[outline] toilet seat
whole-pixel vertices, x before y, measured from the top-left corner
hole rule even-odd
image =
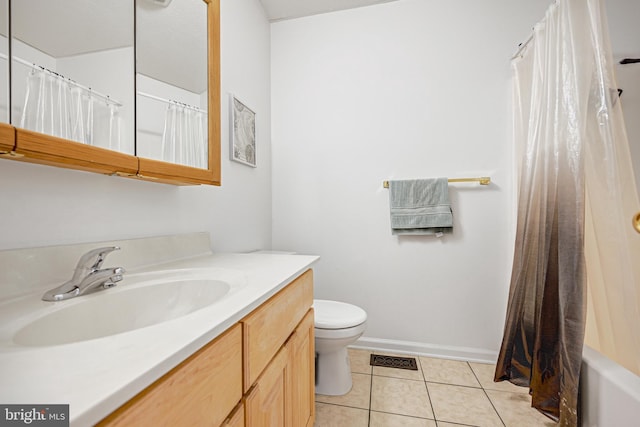
[[[315,327],[314,329],[315,339],[339,340],[346,339],[344,338],[358,337],[363,334],[366,329],[366,323],[364,323],[354,327],[337,329],[327,329]]]
[[[361,308],[351,304],[336,301],[322,300],[314,300],[313,306],[315,313],[315,329],[335,330],[353,328],[366,322],[367,318],[366,312]]]

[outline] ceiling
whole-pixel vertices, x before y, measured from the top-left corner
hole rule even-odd
[[[270,21],[276,21],[301,17],[341,10],[349,9],[394,1],[397,0],[260,0],[265,10]]]
[[[640,52],[638,48],[638,35],[640,31],[637,20],[640,15],[640,1],[620,0],[606,0],[605,5],[607,10],[611,40],[614,56],[616,60],[627,57],[640,57]],[[260,0],[269,20],[273,22],[330,12],[389,2],[399,0]]]

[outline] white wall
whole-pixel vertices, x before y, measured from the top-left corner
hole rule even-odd
[[[228,103],[225,96],[222,101],[222,187],[203,186],[179,187],[23,163],[0,159],[0,224],[4,225],[0,238],[0,249],[16,248],[161,235],[195,231],[211,232],[213,249],[219,251],[242,251],[268,247],[271,243],[271,179],[270,116],[269,24],[258,0],[222,1],[221,55],[223,95],[230,91],[237,91],[262,117],[258,129],[258,168],[254,169],[228,160]]]
[[[623,110],[628,140],[631,154],[631,158],[635,174],[636,188],[640,193],[640,63],[622,65],[617,63],[615,68],[618,87],[622,89],[621,103]],[[640,57],[640,41],[638,47],[638,55],[633,57]]]
[[[618,63],[623,58],[640,58],[640,26],[637,21],[640,16],[640,2],[631,2],[627,0],[606,0],[606,12],[608,16],[609,29],[618,87],[624,90],[621,99],[634,170],[636,175],[636,186],[640,193],[640,63],[622,65]]]
[[[513,247],[512,149],[510,139],[510,57],[551,3],[547,0],[434,1],[404,0],[379,5],[281,22],[272,24],[272,103],[274,248],[321,255],[316,268],[316,297],[356,303],[368,312],[369,322],[363,343],[451,356],[491,359],[497,352],[502,335]],[[472,184],[451,184],[450,191],[454,213],[454,234],[440,238],[390,235],[387,191],[381,187],[384,179],[448,176],[461,177],[491,175],[492,183],[488,188]]]

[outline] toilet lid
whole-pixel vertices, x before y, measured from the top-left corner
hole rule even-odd
[[[353,327],[361,324],[365,322],[367,318],[367,314],[364,310],[357,306],[341,302],[325,300],[314,300],[315,322],[315,327],[323,329],[341,329]]]

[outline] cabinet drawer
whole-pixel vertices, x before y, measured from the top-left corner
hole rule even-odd
[[[197,352],[99,423],[98,426],[122,426],[149,425],[158,426],[203,425],[219,426],[226,418],[242,398],[242,335],[240,325],[236,325]]]
[[[243,355],[244,367],[244,392],[248,390],[290,335],[307,312],[313,301],[313,278],[312,269],[307,271],[245,318],[242,322],[243,326],[244,351]]]

